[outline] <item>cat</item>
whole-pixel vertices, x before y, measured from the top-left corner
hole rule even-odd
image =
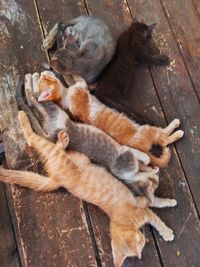
[[[30,188],[39,191],[51,191],[63,187],[76,196],[99,207],[106,212],[110,219],[110,224],[111,240],[114,263],[116,267],[121,266],[125,258],[129,256],[134,256],[141,257],[142,250],[145,244],[145,238],[139,229],[148,222],[156,228],[165,241],[172,241],[174,238],[173,231],[164,224],[157,215],[147,208],[139,208],[134,205],[138,201],[129,190],[120,181],[116,179],[102,167],[94,166],[86,156],[78,152],[65,152],[64,150],[67,146],[69,142],[68,135],[62,131],[58,133],[58,142],[55,144],[37,135],[32,129],[28,117],[25,112],[19,111],[18,117],[20,125],[28,145],[35,149],[39,154],[44,163],[44,167],[48,175],[46,177],[36,173],[26,171],[8,170],[0,167],[0,181],[7,183],[16,184]]]
[[[115,51],[116,45],[116,41],[112,35],[107,25],[100,19],[94,16],[89,16],[83,15],[66,23],[57,23],[51,30],[43,42],[43,46],[45,49],[50,48],[57,42],[57,49],[52,58],[50,64],[53,69],[63,75],[69,83],[68,77],[72,74],[79,74],[89,83],[96,81],[96,78],[111,59]]]
[[[98,81],[95,88],[95,96],[102,102],[108,106],[116,109],[126,114],[131,117],[133,113],[131,113],[127,107],[130,101],[130,90],[134,90],[136,70],[140,64],[147,65],[167,65],[171,62],[167,55],[159,54],[159,50],[156,46],[152,38],[152,33],[156,23],[149,25],[149,26],[143,23],[137,22],[133,22],[129,28],[121,34],[118,40],[117,45],[116,51],[112,59],[109,63],[104,69],[98,78]]]
[[[158,201],[153,192],[158,188],[159,180],[157,175],[158,169],[153,169],[145,165],[149,164],[150,158],[144,153],[129,147],[121,145],[115,141],[115,140],[99,129],[93,126],[79,123],[74,123],[64,111],[57,105],[52,102],[45,102],[43,105],[39,104],[33,96],[33,91],[36,95],[38,91],[38,85],[39,73],[34,73],[33,75],[29,74],[25,75],[25,92],[28,102],[41,124],[47,136],[55,141],[58,131],[63,130],[68,133],[70,140],[68,147],[69,149],[83,153],[92,161],[105,167],[110,171],[118,178],[128,185],[129,188],[135,193],[146,196],[149,201],[149,205],[157,205],[158,202],[160,207],[165,204],[170,199],[160,199]]]
[[[39,95],[38,102],[49,101],[54,101],[62,107],[62,108],[67,109],[78,119],[83,122],[93,125],[102,130],[114,139],[121,144],[129,146],[139,150],[148,154],[153,166],[163,167],[166,166],[170,158],[171,153],[167,145],[171,144],[182,137],[184,133],[181,129],[172,133],[181,124],[178,119],[173,120],[165,129],[148,125],[140,125],[129,119],[123,114],[121,114],[117,111],[109,108],[104,105],[87,90],[87,83],[79,76],[75,75],[72,77],[76,80],[75,84],[67,88],[65,88],[59,80],[55,76],[55,74],[49,71],[42,72],[38,83]],[[150,151],[153,145],[160,145],[162,148],[162,155],[159,157],[154,156]]]
[[[126,114],[131,118],[141,123],[147,122],[146,119],[130,111],[128,107],[129,103],[130,91],[134,88],[135,80],[135,74],[139,64],[148,65],[168,65],[170,61],[168,56],[159,54],[159,50],[156,46],[152,38],[152,33],[156,23],[149,25],[134,21],[128,29],[121,34],[117,42],[116,50],[112,58],[97,78],[97,83],[93,86],[89,85],[89,89],[94,89],[95,96],[102,102],[108,106]],[[66,65],[65,60],[69,55],[64,53],[58,57],[54,57],[52,64],[53,69],[58,71],[62,73],[61,65],[62,66]],[[58,30],[59,34],[59,40],[60,38],[65,44],[69,38],[66,37],[63,30]],[[73,83],[72,79],[67,83],[71,85]],[[54,65],[60,66],[60,68],[55,69]],[[96,61],[95,56],[91,61]],[[88,26],[88,33],[90,33],[90,29]],[[72,35],[76,36],[76,32]],[[78,26],[81,33],[80,26]],[[64,44],[60,45],[64,47]]]

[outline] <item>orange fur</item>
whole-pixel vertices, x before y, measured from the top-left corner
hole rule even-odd
[[[27,115],[21,111],[18,116],[22,130],[29,146],[33,147],[40,155],[44,163],[44,167],[48,174],[48,177],[25,171],[17,171],[0,168],[0,180],[9,183],[17,184],[40,191],[48,191],[53,190],[59,187],[64,187],[76,196],[98,206],[106,212],[110,218],[111,234],[114,263],[116,267],[120,267],[127,256],[136,256],[141,257],[141,253],[145,242],[145,238],[139,229],[146,223],[150,223],[156,228],[166,241],[173,240],[173,233],[149,208],[139,208],[135,206],[136,199],[130,191],[123,184],[104,169],[104,168],[93,165],[87,157],[80,153],[76,152],[70,152],[66,153],[64,150],[68,143],[67,134],[61,132],[57,135],[59,140],[56,145],[34,133],[30,125]]]
[[[46,76],[51,76],[51,79],[56,80],[57,84],[54,88],[55,94],[60,94],[60,105],[64,108],[68,108],[71,113],[80,120],[86,123],[92,124],[105,132],[111,136],[117,141],[123,145],[127,145],[142,151],[148,154],[151,160],[151,165],[162,167],[166,166],[170,158],[171,154],[169,150],[166,146],[171,143],[177,140],[183,136],[183,131],[180,130],[173,133],[174,129],[178,127],[181,121],[175,119],[167,128],[163,128],[146,125],[141,126],[135,123],[122,114],[107,107],[90,94],[83,79],[75,75],[73,76],[76,83],[68,88],[69,89],[64,88],[60,81],[55,77],[53,73],[49,72],[44,74],[42,72],[40,79],[45,80]],[[162,146],[162,154],[159,158],[150,153],[153,144]],[[45,91],[46,86],[39,83],[40,91]],[[49,99],[43,99],[43,101],[47,101]],[[54,101],[55,99],[50,99]]]

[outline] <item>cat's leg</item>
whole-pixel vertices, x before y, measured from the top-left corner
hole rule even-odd
[[[167,127],[162,130],[161,137],[159,141],[159,144],[163,146],[167,146],[167,145],[172,143],[176,141],[181,138],[184,134],[185,133],[181,130],[176,131],[173,133],[172,133],[180,124],[180,120],[178,119],[176,119],[172,121]]]
[[[30,188],[37,191],[52,191],[57,189],[60,187],[56,181],[50,177],[46,177],[35,173],[26,171],[8,170],[0,167],[0,181],[11,184],[15,184],[26,187]]]
[[[52,48],[56,41],[58,31],[58,27],[59,25],[57,22],[52,29],[50,31],[46,37],[43,42],[43,49],[47,49]]]
[[[155,228],[163,238],[166,241],[172,241],[174,238],[173,230],[166,226],[166,224],[153,212],[149,209],[146,209],[146,212],[148,217],[148,221],[151,225],[155,227]]]
[[[170,60],[168,56],[167,55],[163,55],[157,54],[159,55],[146,55],[143,59],[142,57],[142,62],[144,62],[149,65],[153,65],[157,66],[162,65],[168,65],[170,64]]]
[[[61,149],[65,150],[67,147],[69,143],[69,138],[68,134],[64,131],[59,131],[57,135],[58,141],[57,139],[56,146],[59,147]]]
[[[165,198],[161,198],[153,196],[151,199],[152,199],[152,201],[150,205],[152,207],[160,208],[171,207],[175,207],[177,205],[177,201],[174,199]]]

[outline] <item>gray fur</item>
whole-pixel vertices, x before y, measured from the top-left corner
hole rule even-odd
[[[122,145],[118,144],[115,140],[105,133],[99,129],[93,126],[79,123],[75,123],[69,119],[67,113],[58,106],[52,102],[44,102],[42,105],[45,110],[44,114],[40,115],[40,119],[42,126],[47,133],[55,140],[58,132],[62,130],[67,132],[69,136],[69,144],[68,149],[80,152],[84,154],[94,162],[99,164],[105,167],[109,170],[118,178],[127,182],[133,182],[135,178],[135,175],[138,171],[138,161],[131,152],[131,147],[130,151],[124,150]]]
[[[77,74],[81,76],[89,83],[94,82],[99,74],[112,58],[114,54],[116,46],[116,41],[113,37],[107,25],[103,21],[98,18],[94,16],[88,16],[84,15],[70,21],[66,23],[62,23],[58,24],[57,33],[57,50],[53,56],[51,63],[52,68],[56,71],[66,76],[73,74]]]

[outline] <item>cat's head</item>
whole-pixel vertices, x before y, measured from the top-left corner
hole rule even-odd
[[[39,97],[38,100],[39,102],[48,101],[55,101],[59,100],[62,96],[63,90],[63,86],[59,79],[57,78],[53,72],[49,71],[46,71],[42,72],[38,82]]]
[[[145,244],[145,238],[141,231],[137,229],[129,228],[119,225],[116,224],[112,222],[110,224],[111,238],[111,242],[113,257],[115,267],[121,267],[123,263],[126,258],[126,257],[130,257],[137,256],[140,260],[142,252],[142,251]]]
[[[141,51],[142,53],[151,54],[159,54],[160,51],[159,50],[156,45],[154,40],[152,37],[153,29],[155,28],[156,24],[156,23],[151,24],[149,25],[139,22],[134,22],[127,31],[124,36],[128,36],[124,38],[122,37],[124,40],[124,42],[128,42],[129,44],[133,46],[136,54],[140,55]]]
[[[140,22],[133,22],[129,29],[129,33],[130,33],[133,39],[133,41],[142,41],[140,42],[145,43],[151,40],[152,38],[152,34],[154,27],[155,29],[156,24],[157,23],[155,23],[148,25],[144,23]]]

